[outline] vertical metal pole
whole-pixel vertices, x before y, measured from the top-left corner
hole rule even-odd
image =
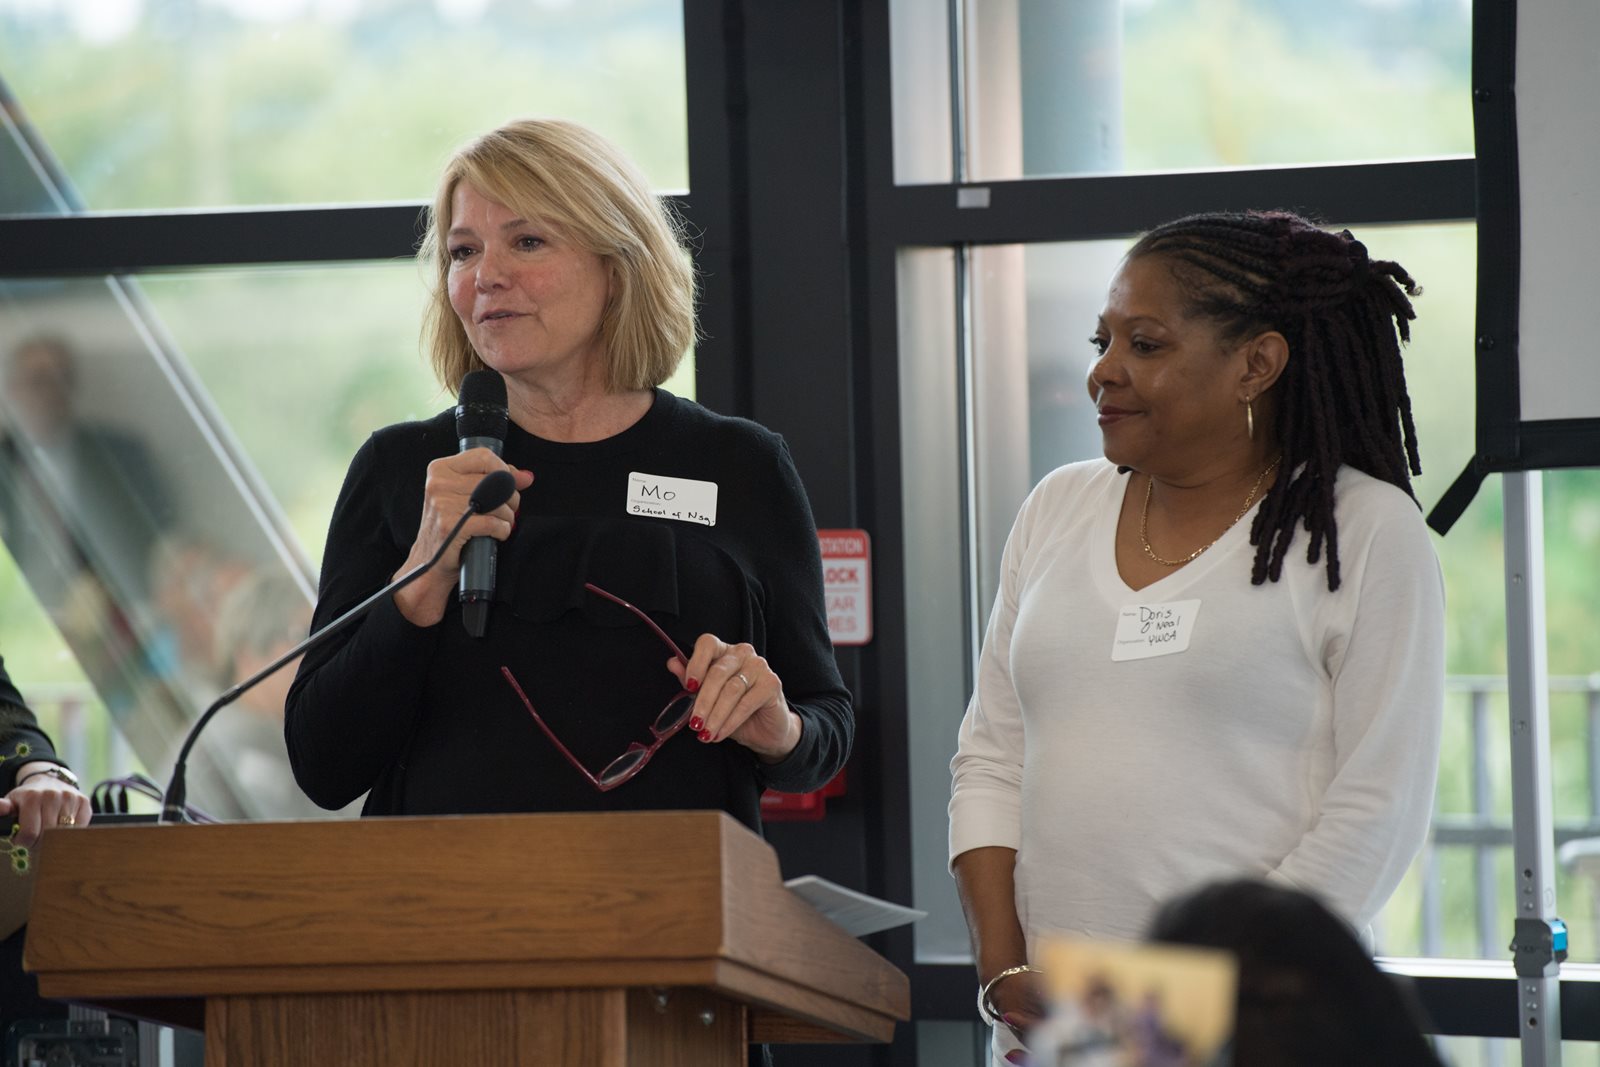
[[[1423,956],[1438,956],[1443,954],[1442,948],[1439,857],[1437,845],[1430,839],[1424,846],[1422,858],[1423,868],[1421,895],[1421,947]]]
[[[1493,824],[1492,788],[1488,764],[1490,720],[1488,692],[1482,685],[1474,685],[1471,694],[1473,773],[1473,803],[1474,827],[1480,831]],[[1498,951],[1497,945],[1503,937],[1503,919],[1496,890],[1497,874],[1495,862],[1497,847],[1481,840],[1473,848],[1477,902],[1478,952],[1485,957]]]
[[[1600,693],[1595,676],[1591,675],[1586,688],[1586,707],[1588,748],[1587,757],[1587,768],[1589,787],[1589,812],[1591,821],[1600,820]]]
[[[1518,977],[1518,1016],[1523,1067],[1557,1067],[1561,1064],[1559,966],[1565,947],[1565,931],[1556,915],[1545,601],[1541,472],[1535,471],[1503,474],[1508,687],[1510,699],[1516,934],[1512,945]]]
[[[971,692],[976,680],[982,633],[978,623],[984,609],[980,602],[980,572],[977,506],[977,464],[974,431],[976,420],[973,363],[974,332],[970,248],[958,245],[954,247],[958,424],[960,455],[964,613],[966,624],[966,650],[967,692]],[[955,183],[966,183],[969,169],[967,83],[968,79],[967,0],[948,0],[950,64],[952,172]]]
[[[950,55],[951,128],[952,170],[953,181],[961,185],[968,180],[969,161],[967,148],[968,132],[967,68],[966,7],[969,0],[948,0]]]
[[[967,693],[975,686],[983,633],[979,622],[987,608],[981,601],[981,577],[980,542],[978,525],[979,473],[975,428],[977,421],[975,389],[974,316],[972,285],[971,249],[965,245],[955,249],[958,430],[961,450],[962,553],[964,568],[964,616],[967,632]]]

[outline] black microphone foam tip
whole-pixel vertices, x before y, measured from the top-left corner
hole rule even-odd
[[[500,470],[491,473],[482,478],[471,494],[470,505],[474,512],[481,514],[493,511],[507,502],[515,490],[515,479],[509,471]]]
[[[491,438],[504,441],[508,420],[507,393],[504,380],[496,371],[486,369],[471,372],[464,376],[458,394],[458,404],[455,410],[457,438]]]

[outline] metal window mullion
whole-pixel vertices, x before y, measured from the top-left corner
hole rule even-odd
[[[1589,813],[1591,822],[1600,822],[1600,681],[1592,675],[1586,686],[1587,748],[1587,766],[1589,793]]]
[[[1542,475],[1541,471],[1503,473],[1508,695],[1510,715],[1515,904],[1519,943],[1533,937],[1523,932],[1530,924],[1556,920],[1556,901],[1544,575]],[[1517,982],[1518,1023],[1524,1067],[1558,1067],[1561,1062],[1559,963],[1548,959],[1536,970],[1519,975]]]
[[[981,650],[981,567],[978,522],[978,445],[976,440],[977,408],[975,384],[975,340],[970,248],[958,246],[955,251],[956,371],[958,434],[960,445],[960,491],[963,581],[963,615],[966,633],[965,662],[968,674],[966,692],[971,693],[976,686],[978,658]]]
[[[966,0],[948,0],[950,65],[952,180],[958,184],[966,182],[968,168],[966,115],[967,111],[966,88],[967,76],[966,53]]]
[[[1436,956],[1442,954],[1442,916],[1439,862],[1439,848],[1431,836],[1425,845],[1422,858],[1421,918],[1421,931],[1422,951],[1424,956]]]

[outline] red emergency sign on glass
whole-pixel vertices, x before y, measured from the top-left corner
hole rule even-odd
[[[870,540],[866,531],[857,529],[824,529],[818,531],[822,561],[827,622],[832,643],[839,646],[864,645],[870,641],[872,632],[870,569]]]

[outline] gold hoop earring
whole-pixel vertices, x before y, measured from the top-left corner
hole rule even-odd
[[[1254,440],[1254,428],[1253,403],[1251,399],[1247,399],[1246,403],[1247,413],[1247,434],[1250,440]]]

